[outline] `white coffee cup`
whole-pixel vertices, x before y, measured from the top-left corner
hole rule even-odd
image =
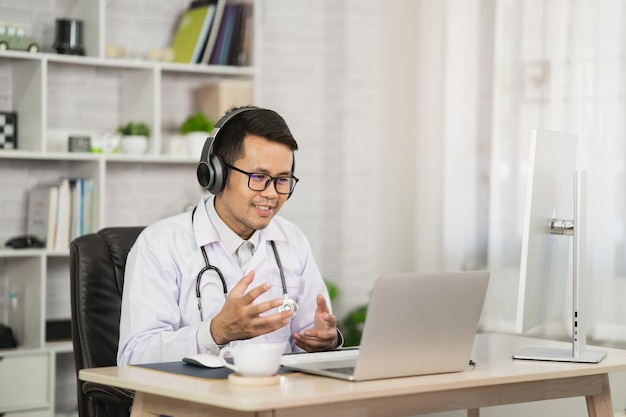
[[[238,374],[242,376],[259,377],[265,377],[275,375],[280,366],[280,362],[284,347],[283,343],[240,343],[231,347],[229,346],[222,349],[219,354],[220,358],[225,362],[225,366],[233,370]],[[225,355],[232,355],[233,364],[228,363],[225,359]]]

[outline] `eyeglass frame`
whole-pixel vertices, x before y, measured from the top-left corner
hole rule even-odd
[[[259,191],[257,192],[265,191],[269,187],[270,183],[274,183],[275,190],[278,194],[285,195],[290,195],[294,191],[296,186],[300,179],[293,175],[286,176],[282,176],[274,177],[268,174],[256,172],[248,172],[229,164],[225,164],[226,167],[233,170],[241,173],[248,176],[248,188],[253,191]],[[253,175],[257,175],[266,177],[270,177],[266,181],[263,189],[257,190],[253,189],[250,184],[251,179]],[[288,193],[278,191],[276,181],[280,179],[293,179],[293,185]]]

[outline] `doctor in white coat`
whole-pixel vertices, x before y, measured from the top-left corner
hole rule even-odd
[[[125,274],[120,325],[118,365],[175,361],[197,353],[218,353],[222,347],[244,341],[284,342],[286,351],[317,351],[333,349],[341,345],[343,339],[337,329],[327,290],[306,237],[296,226],[277,214],[294,190],[298,180],[294,175],[294,154],[297,144],[283,118],[274,111],[253,107],[242,107],[230,111],[219,121],[204,147],[198,169],[198,182],[213,195],[203,196],[193,211],[172,216],[148,226],[140,235],[129,253]]]

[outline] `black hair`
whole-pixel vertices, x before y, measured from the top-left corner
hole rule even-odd
[[[246,136],[252,135],[264,138],[271,142],[279,143],[288,146],[292,153],[298,149],[298,145],[285,121],[279,114],[272,110],[250,106],[251,110],[244,111],[236,116],[225,125],[220,131],[217,139],[213,146],[213,153],[222,157],[223,161],[227,164],[232,164],[243,156],[244,150],[243,143]],[[237,107],[229,110],[226,114],[241,108]]]

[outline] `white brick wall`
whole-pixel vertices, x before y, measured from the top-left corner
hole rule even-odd
[[[106,43],[125,47],[129,55],[133,57],[144,57],[150,48],[162,48],[168,46],[176,26],[176,18],[189,4],[191,0],[107,0],[105,8],[105,15],[107,20]],[[14,22],[24,25],[28,34],[40,40],[43,49],[47,51],[51,49],[54,42],[55,32],[55,19],[63,17],[75,17],[73,11],[79,1],[75,0],[0,0],[0,20],[6,22]],[[94,1],[94,7],[98,4]],[[91,54],[96,53],[87,51]]]
[[[303,180],[282,213],[296,222],[310,238],[316,256],[325,277],[339,284],[343,297],[336,307],[337,312],[367,300],[378,262],[375,218],[382,207],[372,186],[379,174],[376,169],[378,130],[375,63],[377,54],[377,19],[375,1],[342,1],[269,0],[264,4],[262,27],[261,80],[262,104],[277,110],[285,117],[300,145],[297,161],[297,175]],[[109,225],[145,224],[178,211],[197,200],[199,195],[192,167],[119,164],[108,170],[106,189],[107,201],[105,222]],[[118,95],[107,92],[120,90],[115,70],[86,68],[58,71],[53,67],[50,73],[49,122],[51,129],[75,124],[78,129],[102,130],[119,123]],[[174,25],[173,19],[189,2],[181,0],[109,0],[106,4],[107,28],[106,43],[124,45],[132,56],[143,56],[151,47],[165,47],[169,42]],[[23,181],[34,181],[21,162],[2,161],[0,184],[0,239],[23,232],[25,199],[21,191],[28,188]],[[193,91],[204,79],[169,75],[163,78],[163,128],[171,133],[194,105]],[[11,2],[0,0],[1,20],[36,21],[39,36],[53,31],[53,14],[60,10],[71,10],[74,2],[33,1]],[[8,107],[11,100],[8,78],[0,65],[0,109]],[[173,178],[175,195],[160,192],[161,187]],[[72,94],[74,107],[67,106],[66,94]],[[56,179],[61,173],[47,171],[46,176]]]
[[[106,16],[107,20],[106,37],[107,44],[124,46],[130,57],[144,57],[151,48],[163,48],[169,45],[177,26],[177,19],[185,8],[190,4],[190,0],[108,0],[106,4]]]
[[[107,198],[105,223],[109,226],[120,226],[147,225],[159,219],[184,211],[185,207],[196,204],[202,194],[202,190],[197,183],[194,165],[132,164],[123,164],[110,164],[107,175],[106,194]]]
[[[12,83],[11,71],[10,73],[8,66],[0,61],[0,109],[5,110],[11,108],[12,95],[10,87]]]
[[[59,129],[71,126],[77,129],[91,131],[110,131],[112,126],[117,126],[126,120],[120,120],[120,82],[119,71],[106,68],[50,65],[50,69],[48,73],[48,125],[50,129]]]
[[[374,144],[377,128],[375,85],[372,62],[376,62],[376,16],[372,1],[315,1],[274,0],[266,3],[263,17],[262,72],[262,104],[276,110],[284,116],[301,148],[296,156],[296,175],[302,178],[293,197],[281,213],[300,226],[309,238],[320,267],[325,277],[340,286],[341,298],[335,307],[337,314],[365,301],[376,270],[376,255],[375,226],[371,220],[378,205],[372,185],[375,181],[376,148]]]

